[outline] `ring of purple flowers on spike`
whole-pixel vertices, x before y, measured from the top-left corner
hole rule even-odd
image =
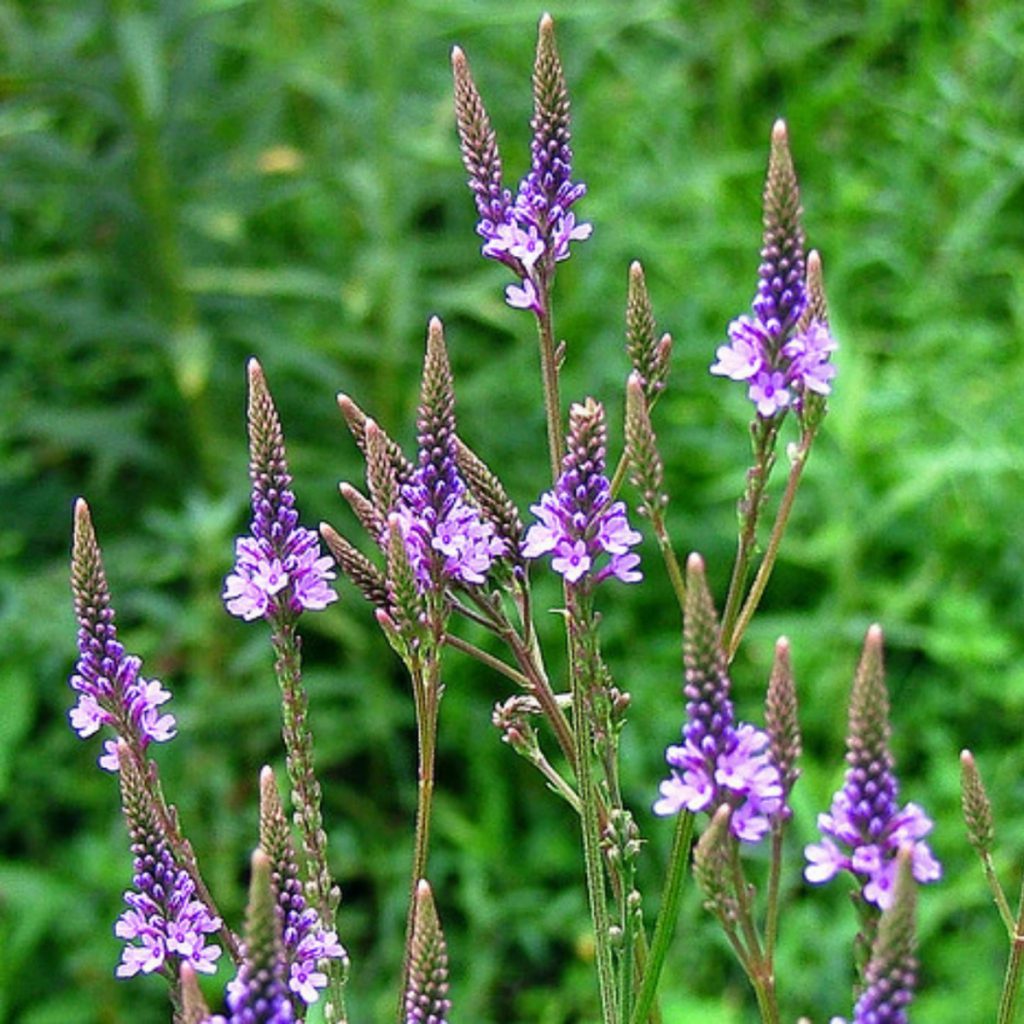
[[[871,626],[851,697],[849,734],[847,738],[847,767],[843,787],[835,794],[829,812],[820,814],[817,822],[823,841],[805,846],[805,879],[813,884],[827,882],[842,870],[851,871],[861,882],[863,899],[884,910],[890,905],[897,871],[897,856],[902,846],[910,847],[913,879],[922,884],[940,879],[941,866],[924,839],[934,825],[919,806],[913,803],[898,806],[898,784],[889,745],[888,701],[881,664],[881,629]]]
[[[733,835],[744,842],[757,843],[770,831],[773,821],[785,814],[784,792],[779,770],[771,758],[769,734],[746,722],[737,723],[730,695],[731,685],[718,635],[718,622],[704,576],[703,560],[696,554],[690,556],[687,567],[687,600],[684,630],[686,721],[682,729],[684,743],[667,747],[666,758],[672,774],[660,784],[660,798],[654,803],[653,812],[663,817],[684,811],[713,813],[724,803],[733,808],[728,822]]]
[[[554,488],[530,508],[539,521],[528,528],[521,550],[523,557],[534,559],[552,553],[551,567],[571,585],[581,585],[584,580],[595,585],[611,575],[626,583],[638,582],[643,577],[637,567],[641,558],[629,550],[642,540],[642,535],[630,527],[623,501],[610,501],[610,483],[604,472],[606,433],[603,406],[589,397],[584,403],[571,406],[568,450],[563,461],[563,470]],[[608,555],[607,563],[598,569],[597,562]]]
[[[466,498],[468,491],[458,472],[454,390],[441,321],[433,317],[429,326],[418,416],[418,462],[410,480],[401,486],[395,513],[418,586],[422,590],[442,587],[447,580],[465,584],[482,584],[494,561],[505,552],[505,543],[497,535],[493,525]],[[388,542],[385,534],[382,545]]]
[[[219,946],[206,944],[205,936],[220,930],[221,920],[212,915],[204,903],[195,898],[195,886],[187,872],[177,867],[165,843],[161,839],[148,848],[135,844],[134,880],[135,891],[126,891],[123,898],[129,907],[115,923],[115,935],[127,941],[116,973],[119,978],[162,970],[172,956],[187,961],[198,972],[213,973],[221,951]]]
[[[249,413],[251,500],[253,515],[249,535],[236,540],[236,560],[233,572],[226,577],[222,597],[230,613],[247,621],[297,614],[304,610],[321,610],[338,598],[328,582],[335,577],[332,558],[321,555],[319,534],[299,526],[280,423],[259,364],[251,359],[249,366]]]
[[[778,120],[773,128],[771,153],[764,193],[764,232],[757,292],[752,304],[753,316],[742,315],[729,324],[729,344],[719,347],[709,372],[748,383],[748,396],[762,417],[771,418],[790,407],[801,408],[805,391],[828,396],[836,370],[830,355],[838,348],[825,323],[813,317],[802,326],[807,305],[806,268],[798,186],[788,146],[785,124]]]
[[[114,612],[98,546],[86,503],[80,500],[75,507],[74,548],[72,558],[72,585],[78,629],[79,658],[69,681],[70,687],[78,693],[78,704],[68,712],[71,727],[83,739],[95,734],[103,725],[110,725],[116,733],[141,755],[151,742],[165,742],[176,736],[176,722],[171,714],[161,713],[160,708],[172,696],[157,680],[145,680],[140,674],[142,661],[136,656],[126,654],[117,637]],[[104,753],[99,760],[100,767],[112,772],[119,771],[118,742],[116,738],[104,742]]]
[[[480,217],[476,231],[485,239],[481,254],[507,265],[522,281],[505,289],[508,305],[543,313],[543,292],[550,283],[555,264],[570,257],[570,243],[590,238],[592,225],[577,222],[571,208],[586,192],[585,184],[573,181],[569,99],[550,16],[541,19],[533,81],[534,111],[531,121],[531,168],[520,182],[515,198],[502,184],[501,161],[495,136],[461,50],[452,52],[456,83],[456,110],[464,163]]]

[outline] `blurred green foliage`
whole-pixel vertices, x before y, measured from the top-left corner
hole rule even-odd
[[[347,391],[403,441],[412,440],[418,364],[428,315],[444,318],[457,379],[461,429],[525,506],[544,486],[546,454],[530,318],[502,304],[506,271],[481,259],[450,112],[449,47],[467,51],[514,181],[526,166],[530,68],[538,8],[521,0],[229,0],[0,2],[0,508],[0,1020],[40,1024],[167,1020],[161,980],[114,981],[119,944],[111,932],[130,869],[113,780],[93,768],[99,744],[78,742],[65,723],[75,636],[65,572],[73,497],[90,500],[127,646],[173,689],[181,736],[159,754],[164,778],[226,915],[240,922],[248,849],[255,843],[257,770],[281,762],[276,694],[263,628],[226,619],[217,595],[247,513],[243,367],[251,353],[262,360],[283,417],[303,520],[358,531],[336,496],[336,481],[362,475],[333,394]],[[867,623],[884,622],[902,791],[932,812],[946,879],[922,896],[922,985],[914,1019],[935,1024],[993,1017],[1005,944],[958,819],[957,750],[974,748],[997,807],[999,869],[1014,886],[1024,839],[1024,660],[1021,537],[1024,399],[1024,8],[1011,0],[857,4],[559,0],[553,8],[573,99],[577,172],[591,189],[579,209],[596,231],[558,275],[558,332],[568,340],[564,396],[598,395],[621,422],[623,308],[628,260],[643,259],[661,325],[678,339],[672,381],[656,417],[676,497],[670,509],[679,550],[700,549],[722,596],[748,446],[743,389],[706,375],[714,348],[753,294],[759,239],[759,194],[772,118],[787,117],[813,244],[822,251],[840,353],[837,389],[772,586],[734,668],[740,713],[756,718],[776,635],[791,636],[808,746],[788,867],[779,974],[786,1016],[848,1013],[852,915],[841,884],[810,893],[800,879],[800,848],[841,777],[845,695]],[[453,657],[444,701],[432,878],[451,947],[457,1019],[548,1023],[594,1019],[594,988],[573,820],[487,724],[503,683]],[[412,714],[405,683],[358,595],[346,587],[342,602],[306,623],[307,670],[334,862],[346,893],[340,927],[353,959],[352,1020],[382,1020],[392,1013],[414,802]],[[682,712],[677,619],[652,545],[644,588],[609,587],[602,599],[608,658],[634,696],[624,780],[650,840],[645,859],[650,918],[671,826],[645,814]],[[686,923],[665,975],[666,1021],[754,1019],[745,984],[691,890]]]

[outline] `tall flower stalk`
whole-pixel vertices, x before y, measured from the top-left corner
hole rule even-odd
[[[333,932],[340,894],[327,861],[327,836],[322,823],[320,784],[315,773],[312,731],[308,722],[308,696],[302,680],[301,641],[296,625],[303,611],[324,609],[338,597],[329,584],[334,577],[331,558],[321,555],[318,534],[299,525],[280,421],[259,363],[254,358],[248,365],[249,394],[248,411],[252,520],[249,534],[236,542],[236,565],[225,581],[223,597],[230,613],[246,620],[263,618],[269,623],[275,673],[282,693],[282,729],[293,807],[306,858],[306,893],[327,932]],[[339,959],[330,961],[326,1020],[344,1021],[343,967]]]
[[[219,947],[205,947],[202,936],[216,930],[232,956],[237,956],[237,940],[223,924],[199,870],[191,844],[180,829],[176,809],[165,800],[156,763],[147,756],[151,743],[171,740],[177,731],[174,717],[160,709],[171,697],[158,681],[142,678],[140,658],[127,654],[118,639],[114,611],[100,549],[87,503],[80,498],[75,504],[71,580],[78,631],[79,659],[68,682],[79,698],[68,718],[77,735],[85,739],[107,725],[116,735],[106,741],[99,765],[107,771],[123,774],[126,764],[131,772],[130,785],[122,778],[122,802],[136,854],[174,877],[175,907],[160,902],[172,896],[163,890],[155,894],[144,869],[136,866],[137,895],[126,901],[140,904],[118,922],[117,935],[130,941],[139,940],[140,947],[127,947],[119,973],[121,977],[165,969],[175,978],[170,963],[195,958],[195,967],[205,972],[220,953]],[[169,930],[185,907],[193,927],[170,934]]]
[[[742,315],[729,324],[729,344],[719,347],[711,372],[747,384],[747,396],[756,408],[750,428],[754,458],[738,508],[740,530],[736,557],[722,620],[723,642],[731,660],[743,630],[737,628],[756,545],[758,523],[766,500],[766,488],[774,466],[780,428],[787,411],[793,409],[803,427],[802,447],[793,465],[802,468],[824,409],[821,398],[830,392],[835,370],[830,358],[835,346],[822,310],[808,296],[807,262],[798,183],[790,151],[785,123],[779,119],[773,127],[763,201],[763,238],[757,288],[750,316]],[[767,570],[757,592],[758,599],[772,566],[801,473],[791,473],[791,488],[776,517],[779,532],[762,563]],[[757,601],[742,622],[744,629]]]

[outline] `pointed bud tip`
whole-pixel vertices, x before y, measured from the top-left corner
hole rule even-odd
[[[251,856],[251,866],[253,874],[264,872],[269,872],[271,866],[269,857],[261,847],[256,847]]]
[[[256,357],[250,357],[247,363],[247,373],[250,383],[264,376],[261,364]]]
[[[260,785],[262,787],[274,782],[275,778],[273,770],[269,765],[264,765],[260,771]]]
[[[776,654],[780,656],[788,655],[790,651],[790,642],[788,638],[784,636],[782,636],[777,639],[775,647]]]
[[[637,259],[631,262],[629,269],[629,274],[631,278],[638,281],[642,281],[644,277],[644,272],[642,264]]]
[[[539,27],[541,32],[550,32],[553,30],[554,24],[552,16],[548,12],[544,12],[540,18]]]
[[[699,553],[693,552],[687,557],[687,572],[695,574],[700,574],[704,572],[705,564],[702,557]]]
[[[465,65],[466,61],[465,53],[458,45],[454,45],[451,50],[451,55],[450,57],[453,68],[457,68]]]
[[[417,884],[417,899],[424,899],[432,896],[431,888],[427,880],[421,878]]]
[[[877,623],[873,623],[868,629],[866,637],[867,642],[875,646],[881,646],[884,638],[883,631],[881,625]]]
[[[969,749],[963,749],[960,754],[960,762],[963,767],[970,767],[974,765],[975,761],[973,754]]]
[[[807,271],[808,275],[815,274],[820,274],[822,270],[820,253],[816,249],[812,249],[808,254],[807,259]]]
[[[629,391],[638,392],[642,395],[643,389],[643,382],[641,374],[635,368],[629,375],[627,379],[627,388]]]
[[[786,123],[782,118],[778,118],[774,123],[772,129],[772,143],[776,146],[784,146],[788,144],[788,132]]]

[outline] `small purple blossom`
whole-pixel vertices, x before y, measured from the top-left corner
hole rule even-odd
[[[418,421],[418,462],[409,480],[401,485],[394,513],[420,591],[442,586],[446,581],[478,586],[483,583],[495,560],[505,554],[506,546],[491,523],[469,499],[469,492],[458,470],[453,384],[441,322],[433,317],[429,326]],[[387,531],[380,540],[386,546]]]
[[[229,613],[248,621],[298,615],[304,610],[322,610],[338,598],[328,582],[335,578],[332,558],[321,554],[318,533],[297,525],[298,519],[286,459],[280,423],[259,364],[251,359],[249,366],[249,414],[251,498],[253,517],[249,535],[236,539],[236,559],[234,569],[225,579],[222,597]]]
[[[730,694],[731,684],[718,638],[717,622],[700,557],[692,554],[687,564],[687,601],[684,630],[686,721],[683,727],[683,744],[668,747],[665,755],[672,774],[659,785],[660,796],[653,806],[654,813],[666,817],[684,811],[713,813],[725,803],[732,808],[728,826],[737,839],[750,843],[759,842],[786,813],[782,778],[770,754],[769,734],[747,723],[736,723]]]
[[[732,321],[728,329],[729,343],[718,348],[710,373],[748,383],[748,397],[761,417],[770,420],[791,407],[801,414],[806,393],[828,396],[836,370],[830,359],[837,346],[826,325],[823,307],[814,301],[814,287],[809,292],[798,186],[789,150],[785,124],[779,120],[773,127],[771,153],[764,192],[763,241],[756,294],[752,304],[752,316],[743,315]]]
[[[501,161],[495,135],[461,49],[455,48],[452,58],[455,81],[456,114],[463,158],[480,217],[476,231],[484,240],[482,255],[507,265],[520,279],[520,284],[506,288],[507,304],[543,315],[545,298],[554,275],[555,264],[570,257],[570,243],[590,238],[592,225],[578,222],[570,208],[586,191],[586,185],[572,181],[572,156],[568,94],[550,16],[541,18],[533,80],[534,94],[530,169],[520,182],[515,196],[503,186]]]
[[[893,759],[889,749],[888,701],[882,664],[882,633],[878,626],[870,627],[851,695],[846,761],[848,765],[842,789],[835,794],[829,812],[820,814],[817,823],[823,839],[805,847],[805,878],[814,885],[828,881],[842,870],[850,871],[861,882],[863,899],[884,910],[891,904],[897,869],[897,856],[901,848],[908,848],[913,879],[922,884],[940,879],[941,866],[924,840],[934,825],[919,806],[910,802],[900,808]]]
[[[553,490],[545,493],[531,509],[538,521],[528,528],[520,553],[529,560],[552,553],[552,568],[575,586],[585,580],[595,585],[612,575],[626,583],[641,580],[638,555],[629,550],[643,539],[640,533],[630,528],[623,501],[611,502],[609,481],[605,474],[605,431],[603,406],[588,398],[585,403],[574,405],[570,411],[570,435],[562,473]],[[608,561],[600,568],[595,567],[606,555]]]
[[[138,656],[126,654],[117,637],[115,618],[99,548],[85,502],[80,499],[75,508],[75,526],[72,559],[72,586],[78,627],[78,660],[68,683],[78,695],[78,701],[68,714],[71,726],[82,739],[92,736],[104,725],[109,726],[141,756],[151,742],[165,742],[177,735],[174,716],[159,709],[172,697],[159,681],[145,679],[140,675],[142,664]],[[114,772],[118,771],[117,738],[105,741],[105,751],[98,761],[103,769]]]

